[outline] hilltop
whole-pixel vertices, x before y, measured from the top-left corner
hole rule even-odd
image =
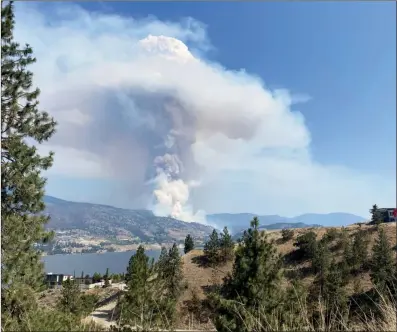
[[[259,219],[261,228],[266,229],[298,228],[318,226],[325,226],[329,227],[334,226],[342,226],[364,221],[364,217],[359,216],[349,213],[338,212],[334,213],[322,214],[309,213],[293,217],[285,217],[277,215],[260,215],[249,213],[235,213],[237,214],[226,213],[212,214],[207,216],[207,220],[211,225],[215,225],[219,228],[227,226],[232,233],[235,234],[244,230],[247,226],[247,220],[252,220],[256,215]]]
[[[203,301],[206,297],[207,291],[215,284],[221,283],[222,279],[232,270],[233,262],[229,262],[225,265],[214,268],[201,265],[203,254],[203,250],[194,250],[183,256],[183,266],[184,276],[187,282],[186,288],[180,302],[181,309],[186,302],[192,298],[194,292]],[[293,254],[297,248],[294,247],[294,243],[299,235],[309,231],[315,232],[317,240],[321,239],[328,230],[333,229],[340,232],[342,228],[340,227],[314,228],[295,229],[293,238],[287,241],[282,240],[281,231],[276,231],[268,232],[269,239],[273,240],[277,250],[284,258],[285,276],[284,283],[289,284],[292,280],[300,279],[305,285],[309,285],[313,282],[314,274],[310,273],[310,264],[306,261],[293,260]],[[353,295],[355,286],[359,284],[363,293],[370,290],[373,286],[368,272],[364,272],[352,278],[346,288],[349,295]],[[350,238],[358,231],[363,231],[368,234],[369,240],[368,249],[371,253],[371,249],[377,236],[377,231],[376,226],[368,225],[351,225],[345,228]],[[382,224],[385,230],[389,240],[394,246],[396,243],[396,222],[392,223]],[[337,238],[330,244],[332,255],[338,262],[342,257],[342,252],[336,248]]]

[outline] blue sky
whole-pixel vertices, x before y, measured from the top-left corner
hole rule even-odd
[[[209,212],[251,212],[286,215],[292,215],[307,212],[326,212],[345,211],[364,215],[372,203],[395,205],[396,167],[396,17],[395,3],[377,2],[310,2],[251,3],[247,2],[147,3],[120,2],[90,3],[76,3],[79,11],[95,17],[94,13],[127,21],[133,19],[139,23],[139,38],[145,38],[144,34],[167,34],[184,42],[196,55],[229,71],[244,69],[252,78],[259,77],[265,90],[287,89],[291,95],[308,99],[290,106],[289,117],[300,111],[303,121],[302,128],[309,134],[294,138],[291,132],[299,129],[287,126],[278,128],[278,135],[302,142],[292,147],[288,146],[288,158],[292,161],[291,150],[299,150],[299,155],[310,155],[310,167],[316,167],[316,171],[305,168],[308,174],[313,174],[320,168],[318,177],[329,179],[320,188],[330,193],[318,202],[315,198],[317,194],[314,189],[304,193],[306,200],[300,197],[299,190],[291,191],[290,186],[306,186],[295,179],[281,180],[282,185],[273,183],[274,179],[288,174],[274,174],[269,171],[264,175],[249,167],[245,169],[222,170],[223,179],[210,172],[198,174],[204,185],[190,194],[189,204]],[[97,176],[93,178],[60,171],[49,175],[48,193],[69,199],[86,200],[131,207],[142,205],[149,195],[136,201],[136,193],[130,189],[136,182],[124,188],[125,177]],[[64,17],[66,9],[77,10],[69,4],[42,3],[38,5],[19,4],[18,10],[27,18],[33,9],[47,17],[42,27],[50,31],[54,25],[49,17],[55,13],[56,25],[74,26],[70,18]],[[260,176],[269,177],[263,184],[263,189],[248,199],[233,193],[258,190],[255,179]],[[184,36],[182,20],[191,16],[200,28],[192,28],[194,37]],[[340,184],[340,192],[356,185],[342,199],[359,201],[351,204],[341,201],[335,183]],[[49,42],[36,36],[34,41],[26,40],[39,48]],[[225,198],[225,202],[214,203],[214,199],[208,200],[208,192]],[[24,23],[19,36],[28,38],[28,26],[33,20]],[[309,187],[317,185],[315,176],[306,182]],[[120,28],[121,33],[128,33],[116,24],[110,35]],[[277,155],[284,152],[276,143]],[[179,28],[168,28],[173,24],[179,24]],[[299,179],[299,170],[295,167],[285,169],[295,169]],[[164,24],[154,26],[153,20]],[[298,165],[308,165],[306,159]],[[270,203],[274,196],[277,203]],[[82,29],[92,29],[91,25]]]
[[[303,112],[313,139],[312,149],[315,156],[321,162],[341,164],[359,169],[385,173],[394,181],[396,170],[396,18],[395,3],[357,2],[338,3],[334,2],[260,2],[256,3],[234,2],[186,2],[164,3],[149,2],[133,3],[111,3],[93,4],[85,2],[80,4],[89,10],[100,10],[120,14],[124,16],[143,17],[153,15],[162,20],[178,20],[189,15],[206,24],[211,42],[217,48],[208,56],[230,69],[245,69],[260,76],[269,87],[281,87],[308,94],[314,99],[298,109]]]

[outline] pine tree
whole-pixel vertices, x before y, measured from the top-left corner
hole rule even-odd
[[[179,297],[181,293],[182,287],[183,272],[182,271],[182,262],[178,247],[174,242],[172,247],[168,251],[163,247],[159,258],[156,264],[155,268],[159,278],[163,281],[163,285],[168,297],[171,299],[176,301]]]
[[[371,210],[370,208],[371,218],[371,224],[379,224],[383,221],[382,220],[381,216],[382,217],[377,205],[375,203],[372,208]]]
[[[2,39],[1,54],[1,181],[1,281],[2,325],[4,329],[11,320],[19,320],[26,315],[29,309],[34,307],[34,292],[42,285],[43,267],[40,259],[41,253],[34,247],[35,243],[48,241],[53,234],[44,231],[44,225],[49,219],[39,214],[44,210],[43,196],[46,179],[41,177],[40,172],[49,168],[52,164],[53,154],[43,157],[38,154],[36,147],[28,142],[41,143],[48,140],[54,132],[56,123],[48,114],[38,109],[38,102],[39,90],[32,88],[33,75],[26,67],[35,62],[32,49],[29,45],[21,46],[13,40],[14,20],[14,4],[2,2],[1,15],[1,35]]]
[[[313,231],[309,231],[297,237],[296,241],[294,244],[294,246],[298,247],[301,254],[303,258],[310,259],[313,257],[316,248],[317,242],[316,244],[316,239],[317,235]]]
[[[232,237],[228,231],[227,227],[224,227],[223,231],[220,235],[220,241],[219,239],[221,252],[221,257],[224,262],[231,260],[233,258],[234,248],[234,243],[232,239]]]
[[[340,270],[337,267],[335,259],[334,258],[331,264],[332,267],[325,276],[325,282],[324,286],[322,290],[322,295],[325,301],[329,314],[332,315],[336,314],[342,317],[347,313],[347,298],[348,300],[347,294],[344,288],[344,284],[343,277]]]
[[[158,294],[163,295],[157,297],[158,302],[156,304],[160,312],[167,317],[167,324],[171,325],[175,322],[176,314],[176,304],[182,292],[182,283],[183,279],[182,262],[178,247],[175,242],[168,252],[163,248],[155,267],[156,271],[156,285]]]
[[[379,228],[378,233],[378,237],[372,249],[371,273],[370,273],[372,282],[378,287],[378,289],[386,293],[396,291],[396,265],[395,256],[392,251],[391,246],[386,234],[385,230],[383,228]]]
[[[330,252],[328,248],[327,243],[320,241],[317,243],[316,248],[313,255],[312,262],[312,268],[314,273],[317,274],[325,275],[329,269],[330,265]]]
[[[109,287],[110,286],[109,275],[109,267],[108,269],[107,267],[106,272],[104,276],[104,285],[105,287]]]
[[[218,262],[219,256],[220,243],[217,231],[214,229],[210,236],[209,240],[205,243],[204,250],[204,254],[210,264],[214,264]]]
[[[168,258],[168,263],[164,270],[163,276],[166,282],[167,294],[172,300],[177,301],[180,295],[181,295],[182,287],[183,274],[181,257],[177,245],[174,243],[172,247],[169,249]]]
[[[251,222],[251,228],[244,232],[239,246],[235,253],[235,258],[232,273],[226,277],[219,296],[215,294],[211,296],[212,301],[215,309],[215,324],[218,331],[252,331],[261,330],[257,325],[263,323],[262,319],[267,320],[266,324],[272,321],[274,311],[282,306],[283,295],[280,291],[281,273],[281,260],[272,242],[268,241],[266,234],[262,234],[259,230],[259,220],[255,217]]]
[[[94,283],[100,282],[101,278],[102,278],[101,274],[100,274],[97,272],[95,272],[92,277],[93,284]]]
[[[66,279],[62,284],[61,298],[58,304],[58,307],[61,311],[70,313],[76,315],[80,314],[81,309],[82,305],[81,300],[81,293],[79,287],[75,281],[70,279]]]
[[[326,310],[325,314],[325,318],[327,326],[330,325],[330,319],[333,318],[339,321],[344,321],[342,319],[347,312],[347,295],[344,287],[345,283],[340,269],[339,268],[334,258],[331,263],[326,266],[324,264],[324,269],[317,274],[310,288],[310,303],[317,303],[320,299],[324,305]]]
[[[185,239],[184,246],[184,253],[187,254],[189,252],[194,249],[194,243],[193,239],[190,234],[188,234]]]
[[[144,329],[147,329],[161,326],[165,324],[164,319],[166,316],[164,310],[166,303],[163,289],[156,276],[156,271],[154,267],[153,260],[149,260],[149,258],[145,253],[144,246],[139,246],[135,254],[130,259],[126,274],[127,288],[124,297],[120,302],[119,306],[121,310],[120,317],[121,326],[127,325],[134,326],[138,325]]]
[[[368,260],[368,249],[369,241],[366,231],[360,230],[354,234],[351,252],[350,264],[354,273],[357,273],[365,268],[367,264]]]
[[[161,250],[160,255],[156,263],[155,267],[158,273],[162,274],[166,267],[168,263],[168,250],[164,247],[162,247]]]
[[[350,240],[348,236],[341,240],[341,246],[343,250],[342,259],[339,265],[339,268],[341,273],[342,281],[343,285],[347,285],[350,279],[352,270],[350,263],[352,259],[352,253]]]

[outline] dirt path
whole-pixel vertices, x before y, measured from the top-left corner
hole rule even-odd
[[[116,321],[112,320],[112,315],[114,310],[117,303],[117,299],[115,299],[115,300],[105,305],[98,308],[87,317],[86,320],[88,321],[92,320],[99,325],[101,325],[108,328],[112,325],[116,325]]]
[[[118,293],[111,296],[103,301],[103,305],[95,309],[90,315],[86,317],[85,321],[93,321],[98,324],[108,328],[112,325],[116,325],[116,322],[112,319],[113,313],[117,303],[118,299]],[[126,286],[124,283],[120,283],[112,285],[112,288],[116,288],[120,290],[124,290]]]

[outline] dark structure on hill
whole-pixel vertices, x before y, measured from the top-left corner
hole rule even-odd
[[[397,221],[397,209],[393,208],[380,208],[378,210],[382,217],[383,222],[393,222]]]

